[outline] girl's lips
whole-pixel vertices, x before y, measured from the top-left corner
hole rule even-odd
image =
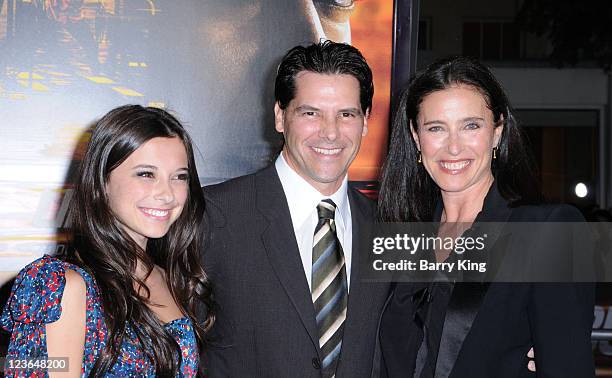
[[[170,209],[164,209],[146,208],[142,208],[141,206],[140,210],[145,214],[145,216],[158,220],[165,220],[169,219],[170,213]]]

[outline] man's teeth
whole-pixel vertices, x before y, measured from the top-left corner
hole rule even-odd
[[[334,155],[340,153],[341,149],[342,148],[332,149],[325,149],[314,147],[312,148],[318,153],[326,155]]]
[[[467,166],[470,162],[468,161],[463,161],[459,162],[455,162],[451,163],[447,162],[440,162],[440,163],[445,169],[452,170],[459,170]]]
[[[143,209],[144,212],[151,215],[155,216],[160,217],[166,216],[169,212],[168,210],[164,210],[148,209]]]

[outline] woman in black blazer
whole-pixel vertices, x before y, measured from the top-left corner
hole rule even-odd
[[[441,237],[455,237],[477,232],[478,222],[499,222],[510,225],[515,222],[579,222],[584,220],[577,210],[568,206],[540,205],[541,199],[527,152],[504,91],[489,70],[478,62],[467,58],[455,57],[436,62],[414,77],[402,96],[394,123],[388,157],[384,167],[379,200],[379,219],[388,222],[441,222],[436,234]],[[594,377],[594,371],[590,335],[593,319],[594,285],[587,283],[501,283],[489,278],[471,280],[455,276],[442,281],[414,283],[397,283],[391,293],[381,318],[379,335],[382,355],[382,377]],[[526,239],[502,230],[487,242],[487,251],[504,256],[543,250],[554,251],[571,243],[570,233],[543,235]],[[436,262],[457,260],[457,254],[442,249],[435,252]],[[501,264],[495,274],[507,277],[523,273]],[[534,346],[537,372],[529,371],[527,353]],[[465,225],[466,233],[456,232],[456,225]]]

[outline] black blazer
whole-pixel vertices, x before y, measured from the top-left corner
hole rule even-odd
[[[462,283],[397,283],[388,299],[381,320],[379,335],[382,353],[383,377],[414,377],[416,372],[422,372],[417,377],[467,377],[471,378],[508,377],[594,377],[594,367],[590,337],[593,319],[594,297],[594,285],[587,283],[499,283],[466,282]],[[483,209],[475,222],[552,222],[585,221],[579,212],[570,206],[525,206],[510,208],[493,185],[484,202]],[[521,248],[511,235],[497,240],[495,246],[504,245],[511,253]],[[527,351],[534,346],[537,373],[527,370]],[[566,242],[567,235],[550,235],[548,240],[553,239],[561,245]]]
[[[286,198],[274,165],[259,172],[231,180],[224,183],[204,188],[207,209],[206,246],[203,255],[204,266],[214,285],[215,297],[219,307],[216,321],[210,336],[212,340],[202,357],[204,367],[210,377],[321,377],[320,352],[313,304],[294,233]],[[348,307],[337,377],[370,377],[378,323],[380,312],[388,294],[389,284],[360,283],[359,274],[360,245],[357,236],[361,227],[373,219],[374,204],[354,189],[348,188],[353,230],[352,263]]]

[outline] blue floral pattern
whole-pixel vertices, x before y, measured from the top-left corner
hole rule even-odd
[[[57,321],[61,314],[61,300],[65,285],[65,270],[70,269],[79,273],[84,279],[86,286],[86,335],[82,368],[82,376],[87,377],[91,371],[100,352],[106,347],[108,332],[105,322],[99,290],[92,276],[82,269],[74,265],[49,256],[44,256],[25,267],[17,277],[9,299],[0,318],[0,326],[11,333],[11,337],[7,357],[15,359],[28,358],[47,358],[45,324]],[[141,348],[134,330],[128,325],[118,360],[108,373],[106,377],[125,377],[129,376],[148,377],[155,377],[155,367]],[[195,377],[198,369],[199,357],[195,334],[191,321],[187,316],[164,324],[165,329],[176,339],[181,351],[181,365],[177,377]],[[7,377],[48,377],[47,371],[42,369],[25,370],[21,369],[8,370],[4,372]]]

